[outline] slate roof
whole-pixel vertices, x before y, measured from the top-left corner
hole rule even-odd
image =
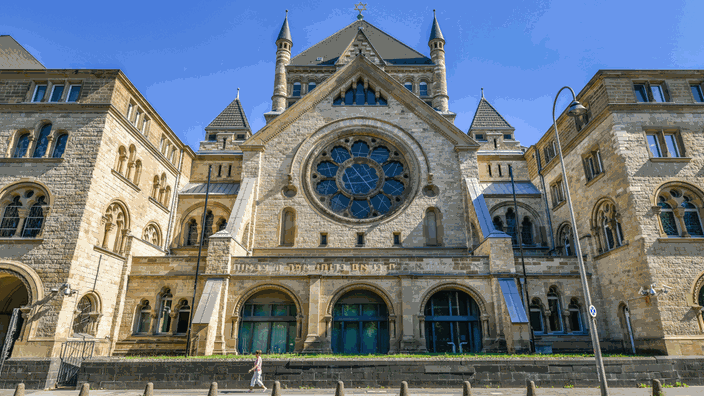
[[[476,111],[471,125],[469,129],[514,129],[484,97],[482,97]]]
[[[429,41],[431,41],[435,39],[440,39],[444,41],[444,37],[443,36],[436,18],[434,14],[434,18],[430,36]]]
[[[12,37],[8,35],[0,35],[0,69],[45,69],[45,67]]]
[[[432,60],[389,35],[365,20],[358,20],[297,55],[291,60],[290,65],[334,65],[339,57],[356,36],[357,32],[361,26],[370,42],[384,60],[389,64],[404,65],[423,64],[432,65]],[[319,57],[324,59],[318,62]]]
[[[250,126],[247,119],[239,99],[235,99],[205,128],[206,130],[211,129],[243,129],[250,130]]]
[[[512,195],[513,193],[511,182],[481,182],[480,185],[483,190],[483,195]],[[530,182],[515,182],[516,195],[540,195],[540,191]]]
[[[240,183],[210,183],[210,187],[209,192],[210,195],[237,195],[240,187]],[[181,195],[205,195],[207,186],[207,183],[189,183],[178,193]]]
[[[287,16],[286,14],[285,20],[283,24],[279,34],[276,40],[277,41],[283,39],[285,39],[291,42],[292,42]]]

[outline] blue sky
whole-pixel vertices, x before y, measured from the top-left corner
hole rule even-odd
[[[275,56],[275,40],[288,8],[294,56],[355,20],[354,3],[321,1],[238,1],[158,2],[124,0],[120,2],[5,1],[0,12],[0,34],[11,34],[48,68],[120,68],[179,136],[196,150],[204,135],[203,129],[236,95],[237,86],[241,88],[240,97],[254,132],[264,125],[263,113],[270,109]],[[438,19],[446,41],[446,59],[450,110],[457,113],[456,126],[467,132],[480,97],[480,88],[485,87],[485,96],[516,129],[516,137],[526,145],[534,144],[551,124],[552,102],[557,91],[565,84],[579,91],[599,69],[703,69],[704,47],[701,30],[704,1],[594,1],[578,2],[556,1],[401,1],[367,2],[366,20],[427,56],[433,8],[437,9]],[[566,106],[567,93],[560,103]]]

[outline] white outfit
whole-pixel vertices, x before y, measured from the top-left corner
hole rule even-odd
[[[266,388],[265,387],[261,379],[262,365],[262,360],[259,356],[256,360],[255,365],[255,369],[250,383],[250,387],[254,387],[256,385],[260,386],[264,388]]]

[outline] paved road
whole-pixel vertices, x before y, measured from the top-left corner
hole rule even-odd
[[[599,390],[594,388],[577,388],[573,389],[551,388],[539,388],[537,391],[538,395],[553,396],[600,396]],[[473,396],[525,396],[526,390],[522,388],[480,389],[473,389]],[[398,389],[345,389],[345,396],[398,396]],[[461,389],[410,389],[410,394],[414,396],[462,396]],[[690,387],[688,388],[665,388],[665,396],[704,396],[704,387]],[[317,389],[313,390],[283,390],[283,396],[333,396],[335,391],[330,389],[322,390]],[[155,390],[153,394],[161,396],[207,396],[208,390]],[[652,389],[610,388],[610,396],[651,396]],[[142,391],[136,390],[120,391],[90,390],[90,396],[142,396]],[[32,391],[27,389],[25,395],[44,396],[77,396],[79,392],[74,390]],[[248,394],[246,390],[220,390],[218,395],[227,396]],[[12,396],[15,390],[0,390],[0,396]],[[260,390],[252,394],[263,394]],[[270,395],[270,391],[266,391],[265,395]]]

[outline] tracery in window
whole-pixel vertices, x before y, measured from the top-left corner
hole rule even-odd
[[[620,222],[620,214],[617,212],[616,207],[612,201],[608,199],[602,199],[596,204],[592,220],[592,233],[597,236],[597,242],[600,254],[609,251],[623,245],[623,234]]]
[[[701,194],[696,190],[685,185],[676,185],[662,188],[658,196],[659,217],[663,232],[668,236],[673,237],[681,236],[684,237],[704,237],[704,231],[700,214],[700,210],[702,207],[702,201]]]
[[[152,245],[159,246],[161,243],[161,233],[159,229],[156,224],[151,223],[146,226],[144,230],[142,239],[152,244]]]
[[[142,300],[140,304],[137,308],[136,314],[135,333],[140,333],[145,334],[150,332],[151,328],[151,314],[152,308],[148,300]]]
[[[564,328],[562,318],[562,311],[561,307],[560,298],[556,288],[553,286],[552,288],[551,286],[547,295],[548,303],[548,308],[550,311],[548,318],[551,332],[563,332]]]
[[[102,240],[102,247],[110,250],[118,254],[122,252],[123,248],[124,238],[129,230],[129,220],[126,209],[119,203],[115,202],[108,206],[108,208],[102,219],[104,226]]]
[[[41,231],[43,226],[44,220],[44,210],[47,206],[44,196],[40,196],[37,200],[31,207],[28,215],[25,220],[24,229],[22,235],[23,238],[35,238]]]
[[[97,328],[98,320],[100,315],[97,311],[97,304],[94,300],[95,297],[91,295],[84,295],[79,301],[76,307],[76,317],[75,315],[72,329],[74,334],[78,336],[85,335],[95,336]]]
[[[10,237],[14,236],[17,231],[20,221],[19,209],[22,207],[22,203],[20,201],[20,196],[15,196],[11,202],[5,205],[2,221],[0,224],[0,237]]]
[[[49,209],[47,194],[41,186],[31,183],[28,184],[20,184],[13,188],[8,189],[7,193],[0,200],[0,237],[40,238]]]
[[[560,226],[558,230],[558,244],[557,248],[562,254],[566,256],[570,256],[575,254],[573,238],[572,233],[572,227],[567,223]]]

